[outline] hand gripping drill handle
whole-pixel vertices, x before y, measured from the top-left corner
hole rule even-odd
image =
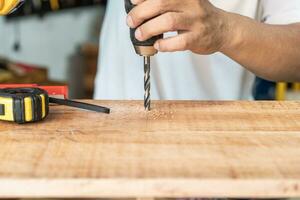
[[[159,35],[151,38],[145,41],[140,41],[136,39],[135,34],[136,29],[132,29],[131,27],[130,32],[130,37],[133,44],[136,52],[138,55],[145,56],[152,56],[156,54],[157,52],[157,51],[154,47],[155,42],[158,40],[163,38],[163,35]],[[125,2],[125,6],[127,14],[128,13],[136,6],[132,4],[130,0],[124,0]]]

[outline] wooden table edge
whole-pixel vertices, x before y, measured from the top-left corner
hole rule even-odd
[[[71,179],[0,179],[0,198],[70,198],[74,197],[79,198],[164,198],[194,197],[217,198],[229,197],[234,198],[285,198],[300,197],[300,179],[295,180],[267,179],[264,180],[260,179],[250,179],[239,180],[217,179],[155,179]]]

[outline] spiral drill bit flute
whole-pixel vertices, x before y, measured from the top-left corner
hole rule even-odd
[[[144,58],[144,87],[145,91],[144,100],[144,105],[145,109],[149,111],[151,107],[150,88],[151,90],[150,76],[151,66],[150,61],[151,61],[150,57],[155,55],[156,53],[157,55],[157,51],[154,47],[155,42],[159,39],[163,38],[163,35],[156,36],[148,40],[144,41],[140,41],[135,38],[135,33],[136,29],[130,29],[130,37],[135,49],[136,53]],[[136,6],[132,4],[130,0],[125,0],[125,4],[126,12],[128,13]]]
[[[150,88],[151,90],[150,76],[151,66],[150,61],[150,57],[146,56],[144,56],[144,88],[145,92],[144,99],[144,105],[145,109],[149,111],[151,107],[151,103]]]

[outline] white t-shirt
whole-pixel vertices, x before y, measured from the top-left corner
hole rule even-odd
[[[151,94],[152,99],[187,100],[227,100],[248,99],[252,98],[251,91],[253,86],[254,76],[234,61],[219,52],[208,56],[197,55],[187,51],[186,52],[166,53],[160,53],[152,58],[151,84]],[[144,90],[143,75],[143,59],[135,54],[129,35],[129,29],[126,25],[126,15],[124,7],[124,2],[120,0],[108,0],[108,6],[101,37],[100,46],[99,67],[96,82],[96,88],[95,99],[143,99]],[[300,22],[300,0],[231,0],[227,1],[221,0],[210,0],[214,5],[227,11],[244,15],[263,22],[275,24],[284,24]]]

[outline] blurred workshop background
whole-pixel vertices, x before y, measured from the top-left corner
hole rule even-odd
[[[94,81],[97,68],[97,62],[98,52],[101,51],[101,44],[99,44],[99,37],[102,22],[105,12],[106,0],[28,0],[20,9],[11,15],[0,18],[0,84],[5,83],[34,83],[42,85],[69,85],[70,93],[70,97],[79,99],[88,98],[92,98],[94,89]],[[256,82],[253,87],[253,93],[256,100],[289,100],[300,99],[300,83],[276,83],[270,82],[257,78]]]

